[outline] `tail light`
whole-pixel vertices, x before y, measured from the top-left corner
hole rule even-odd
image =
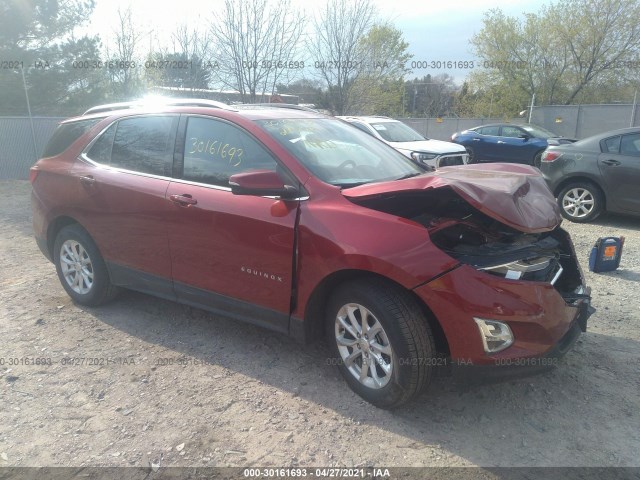
[[[30,168],[29,175],[29,180],[32,185],[35,181],[40,171],[38,167],[34,166]]]
[[[562,154],[560,152],[552,151],[545,151],[542,156],[541,159],[542,162],[552,162],[559,158]]]

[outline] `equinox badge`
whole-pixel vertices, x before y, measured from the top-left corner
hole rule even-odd
[[[241,271],[248,274],[257,276],[272,280],[274,281],[283,282],[283,280],[281,276],[276,275],[265,272],[260,271],[255,269],[249,268],[242,266]]]

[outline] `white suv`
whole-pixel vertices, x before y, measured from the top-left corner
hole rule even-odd
[[[468,164],[468,154],[464,147],[454,143],[426,138],[402,122],[391,118],[380,116],[338,116],[343,120],[390,145],[403,154],[418,163],[435,169],[439,167]]]

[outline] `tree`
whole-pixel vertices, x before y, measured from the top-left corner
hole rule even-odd
[[[299,98],[299,103],[312,104],[317,108],[324,109],[329,109],[327,94],[322,88],[321,82],[317,80],[313,80],[302,78],[286,85],[281,83],[277,85],[277,93],[297,95]]]
[[[212,71],[216,69],[218,64],[216,60],[208,59],[206,57],[210,48],[210,38],[207,33],[203,34],[194,29],[190,30],[184,25],[177,28],[171,35],[172,49],[159,52],[150,53],[145,64],[150,68],[146,68],[146,77],[149,84],[156,86],[177,87],[185,89],[207,89],[212,75]]]
[[[350,110],[355,99],[353,94],[352,87],[361,69],[363,60],[362,55],[361,42],[375,21],[375,10],[371,0],[355,0],[348,2],[341,0],[328,0],[322,11],[314,20],[315,35],[309,43],[308,48],[314,62],[313,67],[326,84],[328,91],[332,110],[337,114],[342,115]]]
[[[141,42],[148,32],[143,32],[134,21],[134,15],[130,5],[124,9],[118,8],[118,23],[116,28],[113,32],[115,36],[115,43],[111,50],[107,49],[107,56],[109,60],[108,72],[111,78],[114,96],[119,100],[128,100],[139,93],[142,89],[141,78],[139,74],[142,68]]]
[[[459,89],[451,75],[445,73],[434,76],[428,75],[421,78],[416,78],[405,83],[405,109],[413,116],[423,117],[453,116],[455,108],[455,100],[458,93]]]
[[[530,104],[531,98],[514,82],[509,82],[500,78],[493,71],[473,71],[466,79],[459,91],[454,98],[453,109],[458,116],[494,118],[502,118],[507,119],[512,118],[519,112],[527,108]]]
[[[242,102],[255,102],[264,93],[272,95],[278,82],[285,82],[296,75],[304,66],[304,61],[298,57],[298,44],[305,26],[305,18],[302,13],[294,11],[289,0],[225,0],[224,7],[211,29],[213,48],[212,56],[219,61],[218,69],[213,71],[214,77],[221,85],[239,91]]]
[[[563,0],[550,9],[550,15],[568,14],[577,11],[577,17],[570,22],[559,22],[558,33],[562,43],[567,46],[572,60],[569,76],[570,92],[565,104],[571,104],[581,91],[594,80],[610,75],[614,78],[627,73],[628,69],[624,66],[626,62],[636,62],[640,53],[640,3],[636,0]]]
[[[358,54],[361,64],[354,79],[349,97],[353,98],[348,108],[359,113],[370,114],[398,115],[402,113],[403,107],[404,84],[403,77],[409,71],[406,66],[412,56],[407,51],[409,44],[402,38],[402,32],[389,23],[373,25],[360,41],[358,47]]]
[[[535,14],[528,14],[522,19],[506,16],[499,8],[486,12],[481,31],[472,38],[471,42],[480,60],[479,64],[490,72],[484,75],[483,80],[491,80],[496,85],[508,87],[515,97],[511,103],[519,103],[535,94],[537,104],[572,103],[589,101],[590,85],[603,80],[614,83],[629,74],[629,70],[624,68],[625,62],[636,60],[640,50],[640,25],[637,21],[640,10],[640,4],[635,0],[560,0],[556,3],[545,7]],[[482,76],[474,72],[476,79]]]
[[[97,37],[74,35],[75,30],[86,21],[94,6],[93,1],[70,0],[63,2],[44,0],[24,0],[19,2],[11,1],[0,1],[0,58],[13,62],[13,68],[0,70],[0,114],[25,114],[27,110],[21,69],[23,70],[33,113],[42,113],[50,115],[63,115],[75,113],[94,102],[95,98],[102,99],[105,94],[101,90],[103,72],[91,67],[89,63],[99,58],[100,43]]]

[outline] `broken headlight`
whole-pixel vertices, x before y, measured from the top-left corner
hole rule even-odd
[[[478,269],[480,270],[503,277],[507,279],[536,281],[547,282],[554,284],[560,276],[563,270],[557,255],[551,256],[543,256],[504,263],[496,265],[484,266]]]

